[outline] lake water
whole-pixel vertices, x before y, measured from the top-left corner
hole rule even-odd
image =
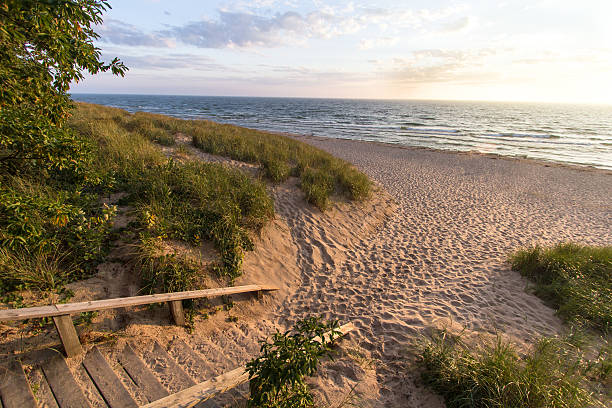
[[[518,103],[435,101],[413,101],[286,98],[131,95],[73,94],[74,100],[118,107],[131,112],[142,111],[164,114],[186,119],[205,119],[265,130],[312,135],[324,137],[365,140],[454,151],[471,151],[537,159],[570,164],[591,166],[612,170],[612,106]]]

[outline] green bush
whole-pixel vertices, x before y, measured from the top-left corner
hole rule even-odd
[[[105,253],[105,241],[108,235],[115,212],[115,207],[100,207],[96,201],[98,196],[78,191],[63,190],[48,184],[43,184],[24,178],[6,176],[0,188],[0,243],[3,249],[0,264],[4,290],[12,290],[18,286],[33,287],[40,289],[51,289],[59,285],[89,276],[93,273],[94,267],[102,258]],[[35,276],[40,277],[40,282],[36,282]]]
[[[319,361],[324,355],[330,355],[334,341],[339,335],[337,320],[323,324],[320,318],[312,317],[296,323],[294,329],[284,333],[277,332],[273,336],[272,342],[261,341],[261,355],[247,364],[250,382],[250,398],[248,402],[248,407],[277,408],[287,408],[314,407],[313,398],[303,377],[310,376],[316,373]],[[327,331],[332,331],[331,335],[325,340],[316,341],[315,337],[326,339],[324,335]]]
[[[498,337],[494,342],[483,342],[477,346],[466,344],[458,337],[443,332],[437,334],[423,346],[420,363],[422,367],[422,379],[427,386],[444,397],[447,407],[452,408],[480,407],[485,408],[579,408],[594,405],[595,401],[588,390],[587,378],[593,374],[596,365],[585,359],[578,348],[566,341],[554,338],[541,338],[530,351],[524,354],[518,352],[514,346]]]
[[[609,331],[612,325],[612,247],[592,247],[569,243],[562,243],[550,248],[543,248],[538,246],[518,251],[509,257],[512,269],[521,273],[535,283],[535,294],[558,310],[558,314],[567,321],[584,322],[605,333]]]

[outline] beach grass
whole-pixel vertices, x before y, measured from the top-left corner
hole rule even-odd
[[[461,336],[453,335],[445,331],[439,331],[424,343],[421,350],[420,362],[424,384],[443,397],[448,408],[480,407],[494,408],[518,408],[522,407],[539,408],[574,408],[590,406],[602,406],[606,398],[606,389],[610,384],[610,359],[609,350],[601,349],[599,354],[588,359],[583,350],[568,339],[556,338],[541,338],[528,351],[522,351],[510,342],[498,337],[488,340],[482,339],[477,345],[472,342],[463,342]]]
[[[372,187],[370,180],[350,164],[321,150],[283,135],[203,120],[182,120],[162,115],[139,112],[126,119],[117,120],[126,130],[138,132],[150,140],[167,145],[171,145],[170,134],[182,133],[191,137],[193,145],[208,153],[259,165],[265,178],[276,183],[287,180],[291,176],[299,177],[300,186],[308,201],[321,209],[326,209],[333,194],[352,200],[364,200],[370,195]]]
[[[38,171],[33,168],[28,172],[0,175],[0,240],[2,244],[0,255],[0,292],[5,293],[21,289],[60,290],[65,284],[92,276],[106,255],[112,238],[111,229],[117,208],[115,204],[102,204],[114,193],[124,193],[121,204],[128,206],[135,221],[130,224],[128,236],[136,236],[136,256],[145,289],[159,291],[194,288],[193,270],[203,273],[200,266],[187,263],[179,256],[154,254],[149,245],[158,240],[177,240],[196,246],[205,240],[213,243],[220,258],[208,270],[232,280],[240,276],[244,254],[253,248],[252,238],[274,215],[274,206],[265,181],[279,182],[296,175],[307,200],[323,210],[335,196],[358,201],[370,195],[372,185],[369,179],[349,164],[313,147],[285,136],[206,121],[193,121],[140,112],[132,114],[120,109],[82,103],[77,103],[67,123],[79,142],[82,163],[78,163],[79,173]],[[189,148],[176,142],[177,135],[188,135],[195,145],[207,152],[259,165],[262,173],[257,177],[230,166],[184,158],[191,154]],[[167,149],[176,150],[176,160],[167,155]],[[156,268],[161,271],[158,276],[150,274]]]
[[[155,144],[173,145],[169,140],[176,128],[173,124],[179,120],[159,115],[130,114],[121,110],[85,104],[80,104],[69,124],[76,130],[97,141],[99,155],[95,165],[111,170],[115,185],[114,190],[129,193],[124,201],[134,207],[139,227],[144,231],[146,236],[183,241],[196,246],[204,240],[212,240],[222,259],[213,268],[220,275],[235,278],[241,273],[242,260],[245,252],[253,249],[250,233],[259,231],[274,215],[273,202],[267,191],[264,183],[239,170],[221,164],[192,161],[182,163],[166,158]],[[167,266],[171,264],[170,257],[162,261]],[[161,261],[154,258],[151,263]],[[142,265],[149,264],[140,260]]]
[[[535,294],[557,310],[560,317],[568,322],[588,325],[604,333],[609,333],[612,326],[612,246],[599,247],[582,245],[571,243],[561,243],[554,246],[545,248],[537,246],[517,251],[511,255],[509,259],[512,269],[519,272],[533,282]]]

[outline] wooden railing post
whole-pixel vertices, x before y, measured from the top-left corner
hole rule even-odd
[[[66,355],[68,358],[76,356],[82,353],[82,348],[74,325],[70,315],[66,313],[66,315],[53,316],[53,320],[57,330]]]
[[[185,326],[186,322],[182,304],[182,300],[177,300],[179,301],[172,301],[168,302],[169,307],[175,324],[181,326]]]

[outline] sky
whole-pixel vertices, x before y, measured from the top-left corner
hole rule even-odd
[[[74,93],[99,93],[356,98],[527,101],[612,104],[612,1],[608,0],[419,1],[240,0],[236,1],[194,0],[110,0],[111,9],[104,14],[104,23],[95,29],[101,38],[95,42],[106,61],[118,56],[130,69],[124,79],[105,74],[88,77],[71,88]]]

